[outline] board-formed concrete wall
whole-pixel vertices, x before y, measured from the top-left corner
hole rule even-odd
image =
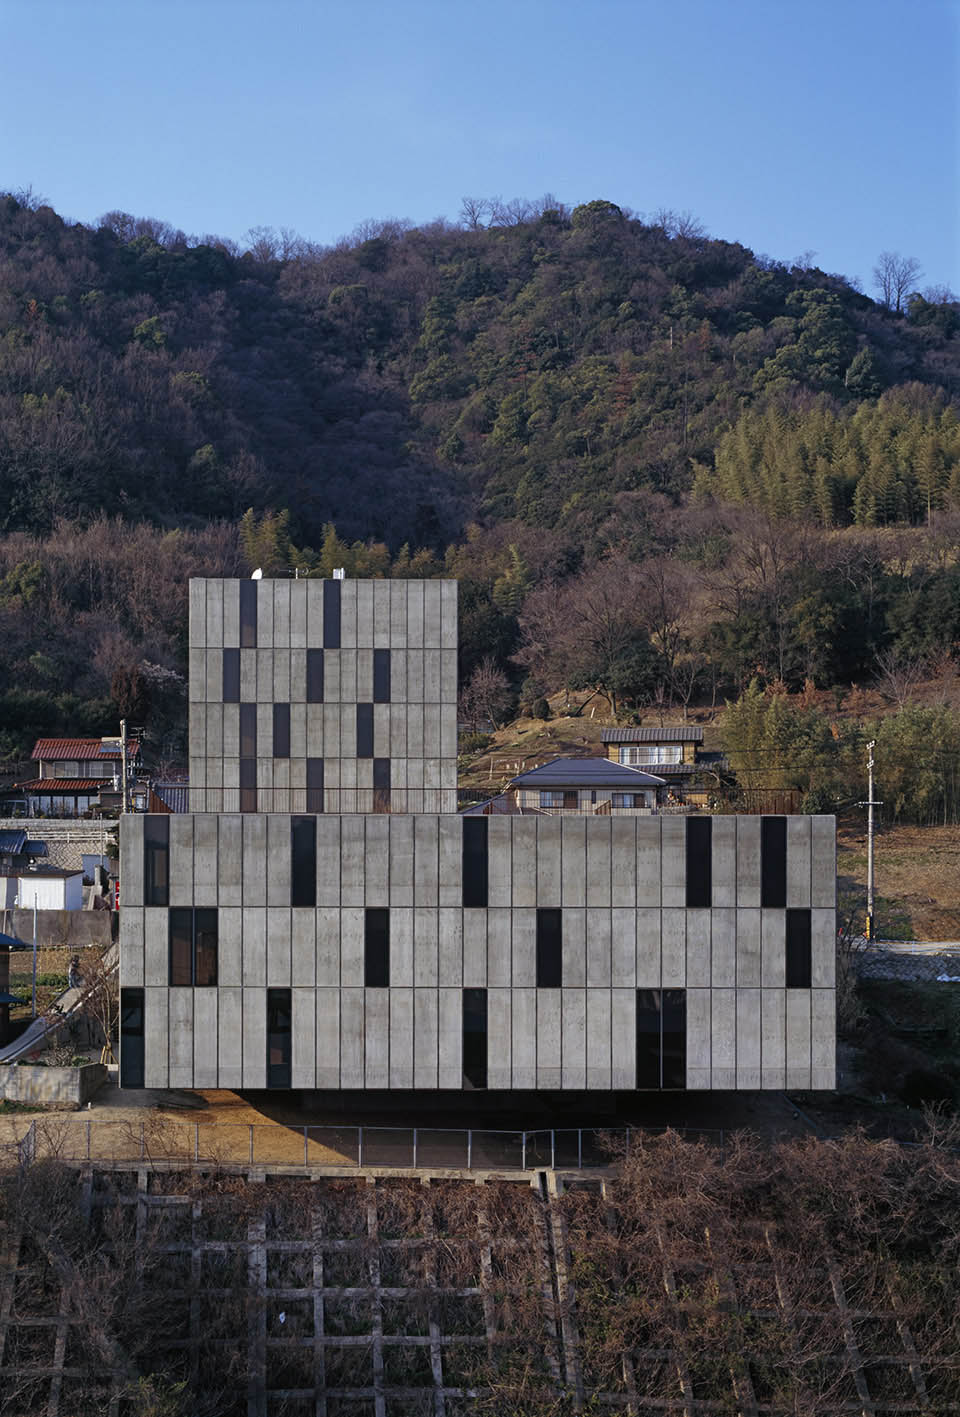
[[[74,1067],[47,1066],[30,1064],[0,1065],[0,1098],[27,1104],[31,1103],[70,1110],[78,1108],[94,1095],[107,1080],[108,1068],[97,1062]]]
[[[323,762],[323,812],[375,812],[374,760],[388,764],[390,808],[393,812],[452,812],[456,811],[457,585],[453,580],[267,580],[193,580],[190,584],[189,753],[190,801],[192,811],[241,811],[240,704],[256,705],[256,810],[263,813],[317,810],[308,806],[308,761]],[[378,650],[390,653],[390,700],[374,703],[374,654]],[[289,705],[289,754],[274,756],[273,705]],[[239,700],[224,702],[224,650],[239,651]],[[309,701],[307,650],[323,652],[321,701]],[[372,721],[372,751],[358,754],[358,704],[369,710]],[[255,633],[241,634],[241,588],[255,598]],[[334,601],[340,606],[333,635],[328,611]]]
[[[774,908],[761,905],[761,817],[712,817],[710,906],[687,908],[686,818],[676,816],[627,818],[492,817],[487,820],[488,906],[463,906],[463,818],[453,814],[316,816],[316,905],[292,907],[290,816],[192,815],[170,818],[170,907],[217,907],[219,953],[217,987],[169,988],[168,909],[143,904],[143,817],[129,816],[122,823],[121,985],[145,990],[145,1083],[147,1087],[265,1087],[267,988],[291,989],[293,1088],[462,1088],[463,989],[486,988],[490,1089],[629,1089],[636,1086],[636,990],[684,990],[686,1010],[686,1086],[693,1089],[832,1088],[835,1084],[835,821],[831,816],[786,818],[786,904]],[[389,909],[389,987],[364,986],[364,919],[370,906]],[[562,987],[536,987],[537,910],[561,909]],[[788,910],[810,911],[810,987],[786,988],[786,923]]]

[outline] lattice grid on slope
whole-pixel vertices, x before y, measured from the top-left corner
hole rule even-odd
[[[523,1396],[523,1412],[613,1411],[782,1417],[811,1410],[796,1402],[806,1362],[829,1371],[819,1415],[960,1412],[960,1362],[926,1354],[893,1297],[878,1305],[876,1285],[844,1272],[827,1249],[813,1256],[798,1294],[772,1224],[754,1227],[735,1260],[714,1254],[709,1229],[694,1252],[661,1232],[650,1269],[676,1313],[677,1325],[620,1354],[617,1372],[601,1359],[589,1328],[598,1313],[584,1279],[583,1236],[563,1198],[520,1182],[362,1180],[249,1184],[143,1171],[76,1173],[83,1213],[96,1242],[111,1211],[133,1212],[141,1283],[162,1287],[169,1323],[156,1344],[141,1347],[151,1369],[188,1385],[191,1412],[254,1417],[368,1417],[512,1410],[507,1404]],[[0,1282],[0,1412],[23,1417],[86,1417],[87,1412],[122,1417],[141,1411],[128,1375],[93,1357],[83,1329],[91,1317],[28,1233],[6,1233]],[[723,1317],[722,1343],[693,1355],[674,1340],[686,1321],[700,1323],[713,1314]],[[617,1225],[605,1182],[587,1183],[599,1226]],[[627,1273],[613,1277],[625,1302],[635,1296]]]

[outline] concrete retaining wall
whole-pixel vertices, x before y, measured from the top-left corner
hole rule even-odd
[[[37,910],[37,943],[43,948],[105,946],[111,944],[112,934],[111,922],[115,912],[104,910],[89,911]],[[0,928],[30,945],[33,938],[33,911],[29,909],[14,909],[5,912],[6,921]]]
[[[81,1107],[107,1081],[108,1069],[104,1064],[92,1063],[76,1067],[50,1067],[31,1064],[0,1066],[0,1095],[6,1100],[71,1108]]]

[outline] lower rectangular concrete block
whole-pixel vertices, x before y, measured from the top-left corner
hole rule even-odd
[[[389,1086],[394,1089],[411,1089],[414,1081],[413,1054],[414,1024],[413,988],[391,988],[389,992],[390,1004],[390,1039]]]
[[[292,1034],[291,1083],[294,1088],[313,1089],[316,1085],[316,1048],[315,1031],[316,1021],[315,992],[313,988],[295,988],[291,990]]]
[[[564,987],[562,991],[562,1086],[566,1089],[583,1089],[586,1083],[586,995],[584,989]]]
[[[336,988],[317,988],[316,996],[316,1086],[321,1089],[337,1089],[340,1085],[340,990]]]
[[[536,989],[516,986],[512,991],[512,1088],[517,1089],[532,1089],[536,1087],[537,1005]]]

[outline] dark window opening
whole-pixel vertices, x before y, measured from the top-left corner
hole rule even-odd
[[[254,759],[257,754],[257,704],[242,703],[239,707],[239,755],[241,759],[245,758]]]
[[[761,907],[786,907],[786,845],[787,825],[785,816],[763,816],[761,820]]]
[[[487,990],[483,988],[470,988],[463,991],[462,1058],[463,1086],[470,1089],[485,1089],[487,1085],[488,1045],[487,1014]]]
[[[308,758],[306,772],[306,810],[311,813],[322,813],[324,809],[324,760],[320,758]]]
[[[315,817],[296,816],[291,818],[291,905],[295,907],[316,907],[316,842],[317,826]]]
[[[273,703],[273,757],[278,758],[290,758],[290,703]]]
[[[257,738],[257,704],[242,703],[239,707],[239,792],[241,813],[252,813],[257,811],[257,769],[256,760]]]
[[[538,908],[536,919],[536,982],[538,987],[547,987],[558,988],[562,986],[562,911],[558,908]]]
[[[712,819],[704,816],[691,816],[686,819],[686,907],[691,908],[711,907],[712,902]]]
[[[272,988],[267,990],[267,1088],[291,1088],[292,1050],[292,1019],[291,990],[286,988]]]
[[[374,758],[373,763],[373,812],[378,813],[389,813],[391,809],[390,782],[390,759]]]
[[[391,699],[391,655],[389,649],[379,649],[374,651],[373,672],[373,703],[389,703]]]
[[[218,911],[214,908],[186,908],[170,908],[169,915],[169,983],[171,987],[211,987],[217,984],[218,935]]]
[[[247,759],[241,758],[239,762],[239,785],[240,813],[255,813],[257,809],[257,765],[255,759]]]
[[[636,997],[636,1088],[649,1090],[684,1089],[686,1085],[686,991],[681,989],[657,990],[640,989]]]
[[[385,908],[367,908],[365,912],[365,986],[370,987],[389,987],[389,910]]]
[[[461,874],[464,893],[464,905],[485,905],[488,900],[489,885],[488,823],[485,816],[464,816],[464,867]]]
[[[322,649],[307,649],[307,703],[322,703],[324,699],[324,662]]]
[[[223,653],[222,697],[225,703],[238,703],[240,699],[240,652],[238,648],[224,648]]]
[[[791,908],[786,910],[786,988],[811,988],[812,977],[811,910],[802,908],[798,909]]]
[[[462,903],[464,907],[487,907],[489,870],[488,855],[488,820],[484,817],[464,817],[462,824],[463,835],[462,852]]]
[[[332,580],[323,582],[323,644],[325,648],[340,648],[341,638],[341,585],[339,581]]]
[[[120,992],[120,1087],[143,1088],[145,1084],[144,1045],[144,988],[123,988]]]
[[[576,809],[579,804],[578,792],[574,789],[573,791],[563,790],[563,805],[564,809]]]
[[[240,638],[240,647],[247,648],[254,648],[257,644],[257,583],[251,580],[241,580],[239,588]]]
[[[147,815],[144,819],[144,903],[148,906],[167,906],[169,902],[169,817]]]
[[[357,758],[372,758],[374,754],[374,736],[373,707],[372,703],[359,703],[356,708],[356,724]]]

